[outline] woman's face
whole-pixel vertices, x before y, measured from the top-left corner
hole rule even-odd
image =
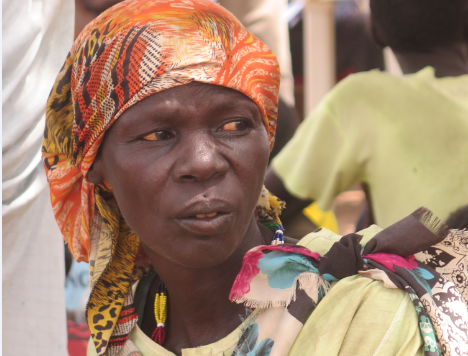
[[[160,92],[136,104],[123,113],[107,132],[92,170],[88,174],[88,179],[95,184],[105,179],[111,186],[124,219],[140,238],[144,248],[149,255],[156,254],[186,267],[201,268],[214,266],[226,260],[239,246],[252,219],[257,200],[261,191],[269,155],[268,137],[257,105],[249,98],[234,90],[209,84],[191,83]]]

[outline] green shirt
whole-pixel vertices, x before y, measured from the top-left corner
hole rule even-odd
[[[272,162],[273,170],[283,182],[288,191],[297,197],[317,200],[322,211],[330,209],[334,198],[357,182],[365,182],[369,185],[375,223],[384,229],[424,205],[442,219],[446,219],[451,212],[468,203],[468,76],[435,78],[433,68],[427,67],[417,73],[400,77],[391,76],[378,70],[352,75],[338,84],[322,101],[300,126],[295,135]]]
[[[333,283],[331,289],[308,318],[297,337],[288,356],[318,355],[323,356],[397,356],[424,356],[423,342],[419,329],[417,313],[410,298],[406,292],[399,289],[386,289],[381,282],[356,275]],[[250,322],[250,318],[255,318],[260,314],[255,311],[241,325],[223,339],[209,345],[182,350],[182,356],[231,356],[246,325]],[[151,340],[139,327],[135,326],[129,337],[142,356],[176,356]],[[328,251],[334,242],[339,241],[340,236],[333,234],[329,236],[306,236],[298,243],[323,255]],[[367,241],[381,229],[374,226],[364,231],[363,243]],[[96,352],[91,339],[87,351],[87,356],[95,356]]]

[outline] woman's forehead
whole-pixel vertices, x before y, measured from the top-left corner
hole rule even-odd
[[[212,84],[195,81],[178,86],[166,89],[150,96],[155,97],[184,96],[188,94],[194,96],[217,95],[229,95],[233,97],[242,97],[251,100],[251,99],[242,93],[236,90],[223,86]]]
[[[155,114],[155,109],[164,111],[166,114],[172,110],[182,110],[190,106],[205,107],[212,111],[216,111],[239,108],[239,104],[247,109],[258,111],[261,116],[260,110],[254,101],[242,93],[233,89],[216,85],[197,82],[191,82],[191,83],[171,88],[154,94],[137,103],[122,113],[120,119],[145,114]]]

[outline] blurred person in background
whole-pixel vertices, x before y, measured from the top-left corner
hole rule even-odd
[[[3,93],[2,102],[2,253],[2,308],[3,312],[2,345],[2,354],[6,356],[27,355],[49,356],[56,355],[67,355],[64,286],[65,271],[63,238],[56,224],[50,203],[49,188],[44,173],[44,167],[41,157],[42,138],[45,124],[45,103],[55,78],[72,44],[73,32],[74,4],[72,0],[23,1],[2,0],[2,89]]]
[[[337,82],[343,79],[350,74],[376,69],[384,70],[385,68],[382,48],[373,40],[372,36],[370,20],[370,13],[359,10],[359,5],[357,0],[342,0],[336,2],[335,7],[336,52],[336,76]]]
[[[266,186],[275,194],[286,201],[288,208],[283,215],[283,220],[288,221],[315,199],[323,210],[329,209],[335,197],[357,182],[364,182],[371,205],[366,225],[374,222],[383,227],[387,227],[419,206],[425,205],[445,220],[451,211],[468,201],[468,87],[468,0],[456,0],[449,3],[439,0],[371,0],[371,20],[373,35],[378,44],[392,48],[405,75],[399,78],[377,70],[351,75],[334,87],[312,113],[301,125],[293,138],[273,161],[266,178]]]

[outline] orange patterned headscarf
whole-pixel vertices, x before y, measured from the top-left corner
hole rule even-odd
[[[127,339],[128,329],[135,322],[129,286],[135,277],[135,262],[138,258],[139,238],[128,226],[122,216],[113,196],[111,187],[104,185],[95,186],[86,180],[86,175],[96,156],[105,132],[125,110],[147,97],[163,90],[195,81],[232,88],[251,98],[259,106],[272,148],[274,141],[280,74],[276,57],[265,45],[246,30],[231,13],[208,0],[127,0],[109,9],[88,25],[76,40],[56,80],[47,104],[46,123],[43,145],[43,158],[50,186],[53,209],[57,222],[76,261],[89,261],[92,290],[87,310],[87,317],[98,355],[102,355],[108,350],[111,355],[117,353]]]

